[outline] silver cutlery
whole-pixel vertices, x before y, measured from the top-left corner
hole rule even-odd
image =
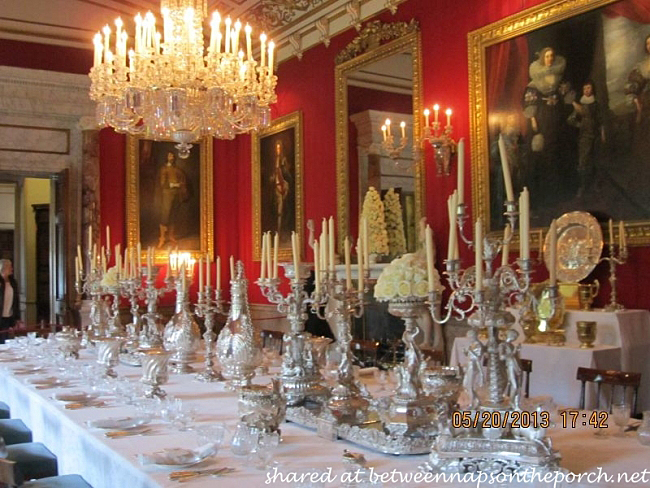
[[[152,428],[146,428],[148,429],[132,430],[110,431],[105,433],[105,436],[112,439],[125,437],[142,435],[146,435],[152,432]]]
[[[177,471],[170,473],[169,478],[171,480],[181,482],[185,482],[190,481],[197,478],[205,476],[219,476],[231,473],[235,471],[235,468],[224,467],[222,468],[199,470]]]

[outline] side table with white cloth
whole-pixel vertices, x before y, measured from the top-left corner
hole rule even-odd
[[[621,361],[619,369],[623,371],[641,373],[641,385],[639,389],[638,411],[650,410],[650,362],[648,356],[650,349],[650,310],[626,310],[614,312],[607,312],[603,310],[584,311],[580,310],[566,310],[564,322],[567,344],[578,344],[576,325],[577,321],[597,321],[597,331],[595,344],[615,346],[621,348]]]
[[[538,344],[521,344],[521,358],[532,360],[533,367],[530,376],[530,396],[551,395],[558,406],[575,407],[579,406],[581,384],[576,378],[577,367],[582,367],[600,369],[620,369],[621,353],[621,347],[599,345],[589,349],[582,349],[578,346],[573,345],[559,346],[550,346]],[[467,359],[464,350],[468,348],[470,341],[466,338],[455,338],[450,361],[451,366],[466,365]],[[588,388],[586,393],[586,406],[592,409],[595,405],[595,393],[592,388]]]

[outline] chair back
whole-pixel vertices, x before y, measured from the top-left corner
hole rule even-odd
[[[609,405],[608,409],[611,413],[611,407],[614,397],[614,392],[616,387],[622,387],[624,399],[627,393],[628,389],[632,389],[633,393],[632,410],[631,415],[635,416],[637,407],[638,391],[641,380],[641,374],[637,373],[625,372],[613,370],[603,370],[579,367],[577,370],[577,379],[581,381],[580,409],[585,409],[585,391],[587,382],[595,383],[597,387],[596,405],[596,409],[600,409],[601,385],[610,385]]]
[[[420,347],[423,358],[426,362],[428,366],[443,366],[447,365],[446,356],[445,352],[442,350],[437,350],[432,348]]]

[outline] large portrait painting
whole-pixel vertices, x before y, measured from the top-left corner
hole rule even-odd
[[[143,250],[152,247],[156,249],[156,256],[165,259],[169,250],[189,251],[195,254],[206,253],[213,254],[212,140],[207,138],[193,145],[188,158],[180,158],[174,142],[149,140],[130,136],[127,143],[127,237],[129,246],[135,246],[140,241]]]
[[[269,230],[274,236],[277,231],[279,238],[279,259],[291,259],[291,234],[294,230],[302,237],[302,121],[300,112],[295,112],[273,121],[270,127],[255,135],[252,140],[253,208],[254,259],[261,259],[261,235]]]
[[[530,189],[531,227],[546,228],[553,219],[569,211],[580,210],[594,214],[600,222],[626,220],[631,244],[650,244],[650,163],[650,4],[645,0],[564,0],[549,2],[470,33],[470,104],[471,110],[473,190],[475,209],[492,231],[504,230],[504,203],[506,199],[498,140],[502,137],[516,195],[524,186]]]

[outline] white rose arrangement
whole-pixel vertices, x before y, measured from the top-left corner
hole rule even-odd
[[[378,279],[374,289],[374,296],[377,301],[387,301],[395,299],[412,297],[427,298],[429,287],[427,276],[427,265],[426,256],[422,253],[408,253],[392,261],[382,272]],[[434,277],[435,281],[434,288],[439,291],[443,290],[437,270],[434,269]]]
[[[400,201],[399,194],[394,191],[394,188],[390,188],[384,197],[384,215],[387,233],[389,252],[390,256],[398,256],[406,253],[406,243],[404,231],[404,225],[402,215],[402,207]]]
[[[113,288],[119,286],[118,277],[118,270],[115,265],[107,270],[104,274],[100,283],[102,287]]]
[[[362,217],[366,219],[368,231],[368,252],[371,254],[389,254],[388,240],[384,218],[384,207],[379,194],[374,187],[370,187],[367,192],[364,198],[362,213]]]

